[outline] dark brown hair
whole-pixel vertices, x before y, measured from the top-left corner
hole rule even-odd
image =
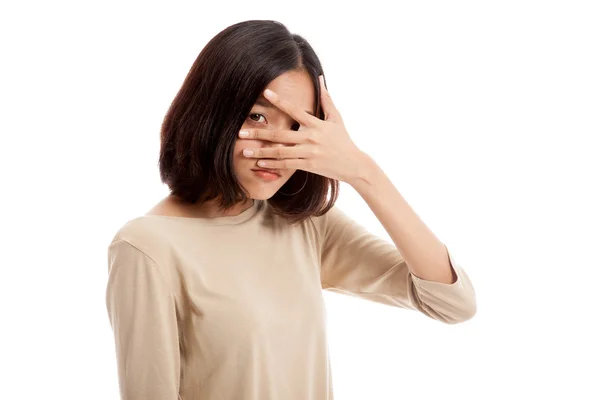
[[[222,210],[248,199],[233,171],[233,151],[238,133],[257,99],[269,83],[283,73],[294,70],[306,71],[312,79],[316,96],[314,114],[323,120],[324,114],[320,104],[320,89],[317,77],[324,73],[321,64],[315,52],[305,39],[296,34],[291,34],[285,26],[277,21],[263,20],[250,20],[229,26],[210,40],[197,57],[172,103],[162,123],[159,168],[162,182],[168,185],[172,195],[192,204],[218,199]],[[314,215],[322,215],[333,206],[338,196],[339,182],[319,175],[297,170],[275,195],[269,201],[275,212],[293,221],[300,221]]]

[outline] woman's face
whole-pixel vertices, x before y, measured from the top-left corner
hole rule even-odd
[[[284,146],[284,144],[274,143],[258,140],[238,138],[234,148],[234,171],[243,188],[251,199],[264,200],[271,198],[287,181],[294,174],[295,170],[275,170],[276,174],[268,172],[257,165],[258,159],[254,158],[248,158],[243,155],[243,150],[247,148],[258,148],[274,146]],[[314,109],[315,94],[313,84],[307,72],[290,71],[279,76],[267,85],[267,88],[275,92],[283,99],[293,103],[312,113]],[[298,130],[300,126],[291,117],[271,104],[262,94],[253,107],[248,117],[244,123],[242,129]]]

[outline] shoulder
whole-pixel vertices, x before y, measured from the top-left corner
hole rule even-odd
[[[346,213],[336,206],[335,205],[322,215],[310,217],[308,221],[313,229],[315,238],[321,247],[330,242],[332,238],[339,237],[340,234],[345,231],[348,226],[354,222]]]
[[[311,223],[315,226],[316,230],[321,234],[325,234],[326,231],[341,224],[344,224],[352,221],[349,216],[335,205],[324,214],[320,216],[314,216],[310,218]]]
[[[127,221],[116,231],[109,244],[108,249],[109,253],[113,253],[122,249],[126,248],[131,250],[135,249],[155,261],[159,258],[157,252],[164,247],[168,237],[167,231],[164,224],[158,219],[145,216],[140,216]]]

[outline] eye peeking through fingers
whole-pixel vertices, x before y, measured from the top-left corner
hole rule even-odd
[[[248,117],[253,123],[264,124],[268,124],[268,122],[264,114],[256,112],[251,112]],[[290,130],[294,131],[298,131],[300,127],[299,123],[295,121],[294,120],[292,126],[291,124]],[[263,121],[259,121],[262,117]]]
[[[253,122],[262,123],[267,123],[266,118],[263,114],[259,113],[250,113],[248,118],[250,118]],[[255,116],[261,117],[264,119],[264,122],[255,121],[252,117],[256,117]]]

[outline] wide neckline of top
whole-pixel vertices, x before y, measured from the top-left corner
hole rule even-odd
[[[248,208],[237,215],[217,217],[208,218],[202,217],[194,217],[176,216],[164,215],[148,214],[141,216],[143,218],[182,221],[196,224],[211,225],[230,225],[243,223],[255,215],[264,205],[264,200],[253,200],[253,204]]]

